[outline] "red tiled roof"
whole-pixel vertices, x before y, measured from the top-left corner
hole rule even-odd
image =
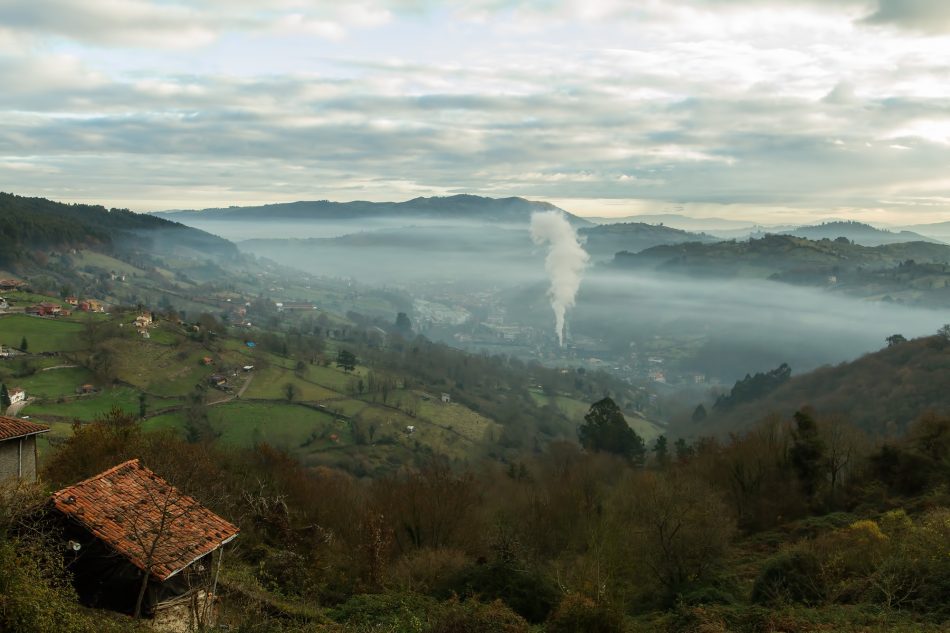
[[[50,430],[49,426],[38,424],[25,420],[4,416],[0,416],[0,441],[46,432]]]
[[[155,545],[150,572],[154,578],[164,581],[188,566],[197,559],[211,552],[235,537],[239,532],[238,528],[201,505],[194,499],[179,492],[166,481],[133,459],[86,480],[54,493],[52,499],[55,508],[81,524],[95,536],[144,571],[148,568],[148,551]],[[164,516],[165,527],[161,529]]]

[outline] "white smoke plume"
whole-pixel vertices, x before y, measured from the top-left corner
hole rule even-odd
[[[549,297],[556,321],[556,332],[560,345],[563,346],[565,317],[566,310],[575,305],[575,298],[581,282],[582,274],[589,260],[589,255],[578,242],[576,232],[563,214],[557,211],[534,212],[531,217],[531,236],[536,245],[550,244],[545,266],[551,282]]]

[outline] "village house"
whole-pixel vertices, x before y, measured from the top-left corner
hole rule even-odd
[[[96,389],[94,385],[89,383],[87,383],[77,387],[76,392],[81,395],[95,393]]]
[[[227,384],[227,379],[224,375],[220,374],[213,374],[208,378],[208,382],[212,387],[221,388],[225,387]]]
[[[13,478],[29,481],[34,481],[36,477],[37,454],[36,437],[40,434],[48,432],[50,427],[25,420],[0,415],[0,481]]]
[[[442,393],[441,396],[441,401],[444,405],[445,404],[451,403],[451,398],[450,394],[446,393]]]
[[[20,280],[12,279],[2,279],[0,282],[0,291],[15,291],[23,289],[26,285],[26,282]]]
[[[181,632],[214,627],[216,617],[216,590],[223,557],[222,547],[238,535],[239,529],[179,490],[134,459],[52,494],[52,515],[59,520],[75,587],[81,601],[90,606],[134,614],[138,603],[143,616],[153,618],[153,627],[159,630]]]
[[[25,310],[27,314],[38,316],[58,316],[62,314],[63,310],[60,305],[49,302],[43,302],[29,307]]]
[[[212,357],[206,356],[202,358],[202,363],[207,366],[212,365],[214,361]]]
[[[73,306],[77,306],[79,305],[79,301],[78,297],[73,296],[69,296],[65,298],[66,303]]]
[[[105,312],[103,302],[93,299],[84,299],[79,302],[78,307],[80,311],[100,313]]]
[[[143,312],[135,318],[134,324],[137,328],[142,329],[146,328],[151,326],[153,322],[151,314]]]

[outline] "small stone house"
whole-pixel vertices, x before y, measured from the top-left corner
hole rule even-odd
[[[193,498],[182,493],[137,460],[133,459],[53,494],[51,501],[53,516],[59,520],[74,584],[81,601],[89,606],[133,614],[141,594],[143,616],[152,618],[154,629],[181,632],[214,626],[217,609],[216,593],[224,546],[238,535],[240,529],[203,506]]]
[[[36,477],[37,452],[36,439],[38,435],[49,431],[50,427],[25,420],[0,415],[0,480],[12,478],[34,481]]]

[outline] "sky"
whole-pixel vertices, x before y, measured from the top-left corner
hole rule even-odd
[[[452,3],[429,0],[190,0],[0,0],[0,191],[145,211],[319,199],[380,201],[460,193],[548,200],[576,214],[609,216],[676,212],[777,224],[845,217],[887,225],[950,221],[950,2],[936,0],[466,0]]]

